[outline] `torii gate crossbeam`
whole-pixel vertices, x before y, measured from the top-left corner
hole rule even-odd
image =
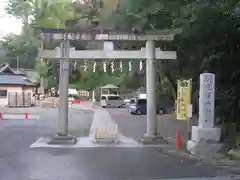
[[[79,60],[84,59],[92,59],[96,60],[101,59],[127,59],[136,60],[143,59],[147,59],[146,50],[97,50],[75,50],[74,48],[70,48],[69,57],[71,59]],[[55,50],[40,50],[39,52],[39,56],[43,58],[60,59],[61,57],[61,52],[60,48],[56,48]],[[176,52],[174,51],[161,51],[160,49],[156,48],[156,59],[164,59],[168,60],[177,58]]]

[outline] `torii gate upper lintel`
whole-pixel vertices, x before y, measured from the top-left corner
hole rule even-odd
[[[135,34],[127,32],[119,32],[108,30],[109,31],[94,30],[93,32],[89,31],[83,32],[85,31],[80,32],[75,30],[52,29],[46,28],[41,28],[41,36],[44,40],[49,39],[54,40],[58,40],[62,41],[61,47],[54,50],[39,50],[39,56],[46,58],[51,58],[60,59],[60,92],[59,115],[59,126],[58,133],[64,136],[68,136],[68,87],[69,65],[69,59],[146,59],[146,75],[147,97],[147,133],[143,136],[147,139],[154,139],[158,133],[157,123],[156,104],[156,63],[156,59],[177,59],[177,54],[173,51],[161,51],[160,49],[156,49],[155,45],[155,41],[171,41],[174,39],[174,35],[180,33],[180,31],[176,30],[172,32],[168,31],[159,32],[155,34]],[[122,51],[124,50],[117,51],[113,49],[111,50],[84,50],[78,51],[73,48],[70,48],[70,41],[146,41],[146,48],[141,50],[133,51]]]

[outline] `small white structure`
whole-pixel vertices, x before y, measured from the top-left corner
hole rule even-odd
[[[75,89],[68,89],[68,94],[71,95],[78,95],[78,91]]]
[[[221,146],[221,144],[219,144],[221,133],[221,129],[219,128],[214,127],[214,115],[215,87],[215,75],[210,73],[204,73],[200,75],[200,83],[199,104],[199,121],[198,126],[193,126],[192,129],[192,135],[191,140],[189,140],[187,144],[187,148],[192,154],[199,155],[210,156],[214,154],[218,151]]]
[[[147,94],[139,94],[138,97],[140,99],[147,99]]]
[[[92,139],[92,142],[97,143],[114,143],[114,144],[119,142],[119,135],[118,128],[117,124],[113,122],[111,117],[109,113],[106,110],[102,109],[95,109],[94,118],[92,119],[94,119],[90,129],[90,135]]]
[[[115,128],[106,126],[107,127],[104,127],[100,126],[95,129],[94,133],[93,142],[96,143],[118,143],[118,128],[117,124],[115,124]]]
[[[93,103],[96,102],[95,94],[95,90],[93,90],[92,93],[92,101]]]
[[[68,95],[78,95],[78,91],[75,89],[70,89],[69,87],[68,91]],[[58,93],[59,95],[59,91],[58,89]]]
[[[38,86],[37,84],[30,79],[23,73],[19,71],[15,71],[15,70],[11,68],[9,64],[4,64],[0,66],[0,106],[22,107],[32,106],[32,96]]]
[[[104,94],[114,94],[119,95],[119,87],[116,86],[112,84],[108,84],[106,85],[101,87],[101,96]]]

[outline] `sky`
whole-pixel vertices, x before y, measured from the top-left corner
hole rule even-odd
[[[5,36],[10,33],[19,34],[21,33],[22,25],[21,21],[16,19],[17,18],[11,17],[5,12],[4,8],[6,5],[8,0],[0,0],[0,37],[1,39],[4,35]]]
[[[22,30],[22,25],[21,21],[13,17],[8,15],[5,11],[4,9],[7,4],[8,0],[0,0],[0,39],[7,35],[8,34],[12,33],[16,34],[20,34]],[[82,2],[84,2],[81,0],[76,0]],[[72,1],[77,1],[75,0],[74,0]]]

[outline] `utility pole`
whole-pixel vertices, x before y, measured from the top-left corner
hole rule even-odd
[[[43,94],[44,94],[44,79],[41,75],[40,80],[40,93]],[[43,47],[43,41],[41,41],[40,48],[42,51]],[[45,62],[44,61],[43,57],[42,59],[41,57],[41,63]]]
[[[17,72],[19,72],[19,56],[17,56]]]

